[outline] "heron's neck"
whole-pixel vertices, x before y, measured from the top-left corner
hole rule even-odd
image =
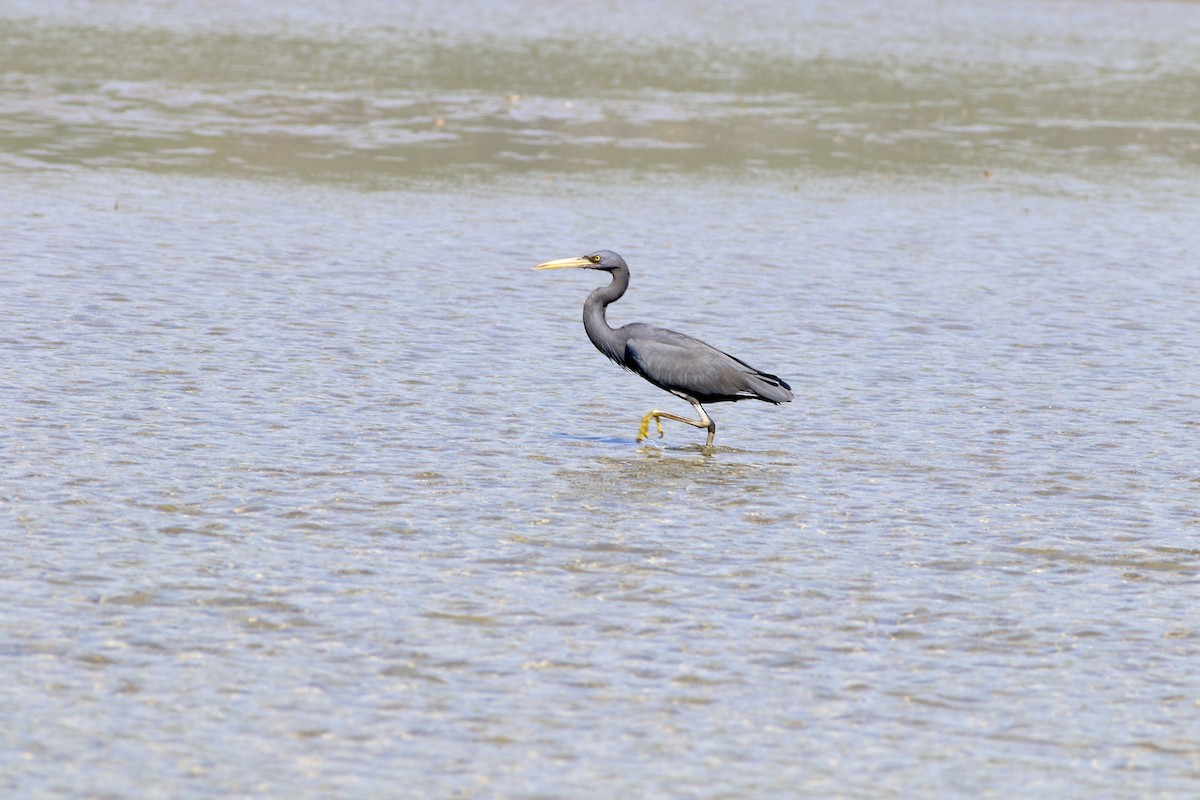
[[[619,361],[623,359],[625,341],[607,322],[605,314],[607,306],[621,297],[629,286],[629,272],[626,268],[612,271],[612,280],[608,285],[600,287],[592,291],[585,302],[583,316],[584,327],[589,338],[599,350],[611,359]]]

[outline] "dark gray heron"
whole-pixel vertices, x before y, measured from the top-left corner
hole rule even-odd
[[[608,324],[605,315],[607,306],[622,297],[629,285],[630,273],[626,262],[616,252],[601,250],[579,257],[562,259],[539,264],[534,269],[582,268],[606,271],[613,277],[610,283],[591,292],[584,304],[583,321],[587,335],[598,350],[617,364],[639,375],[651,383],[692,404],[700,417],[695,420],[657,409],[651,411],[642,419],[637,438],[639,442],[647,438],[651,419],[656,423],[660,439],[663,434],[661,419],[665,418],[708,430],[706,449],[712,449],[716,426],[701,404],[755,399],[780,405],[794,398],[789,385],[777,376],[763,372],[732,356],[690,336],[644,323],[631,323],[615,329]]]

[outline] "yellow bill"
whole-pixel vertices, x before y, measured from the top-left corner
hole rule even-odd
[[[544,270],[568,268],[584,268],[594,266],[593,262],[586,258],[582,257],[574,257],[545,262],[534,267],[535,270]]]

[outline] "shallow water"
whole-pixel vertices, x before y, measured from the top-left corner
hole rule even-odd
[[[624,168],[659,171],[774,169],[905,172],[936,166],[976,174],[1003,169],[1088,171],[1200,164],[1196,50],[1200,35],[1194,3],[914,2],[897,9],[871,2],[829,4],[755,3],[698,18],[688,5],[663,0],[615,10],[603,4],[356,3],[276,8],[184,2],[125,4],[16,1],[0,19],[1,144],[7,161],[18,165],[77,164],[100,167],[383,184],[416,176]]]
[[[700,20],[667,2],[588,16],[516,5],[500,28],[441,6],[258,8],[14,4],[1,16],[0,251],[0,453],[0,635],[1,787],[14,796],[813,797],[1192,797],[1200,786],[1196,601],[1200,483],[1195,457],[1200,293],[1194,45],[1200,10],[1191,4],[967,4],[822,8],[763,4],[728,20]],[[702,453],[703,432],[668,422],[662,442],[633,442],[644,411],[687,407],[603,360],[583,336],[581,302],[603,275],[532,272],[532,264],[601,247],[620,250],[633,268],[631,292],[609,311],[614,324],[645,319],[695,334],[791,381],[796,403],[712,405],[718,448]],[[607,74],[610,52],[651,54]]]

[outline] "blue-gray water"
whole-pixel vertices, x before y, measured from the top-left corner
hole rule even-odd
[[[528,4],[386,7],[367,2],[276,11],[230,4],[13,3],[0,17],[0,591],[0,790],[10,797],[696,797],[1194,797],[1200,790],[1200,631],[1195,622],[1200,566],[1200,269],[1199,5],[1168,2],[755,5],[724,18],[665,1],[630,7]],[[713,405],[718,448],[702,453],[703,432],[668,422],[663,442],[633,442],[642,413],[688,407],[602,359],[582,334],[580,305],[602,274],[532,272],[535,263],[607,246],[628,258],[634,282],[610,319],[659,323],[697,335],[791,381],[795,403]]]

